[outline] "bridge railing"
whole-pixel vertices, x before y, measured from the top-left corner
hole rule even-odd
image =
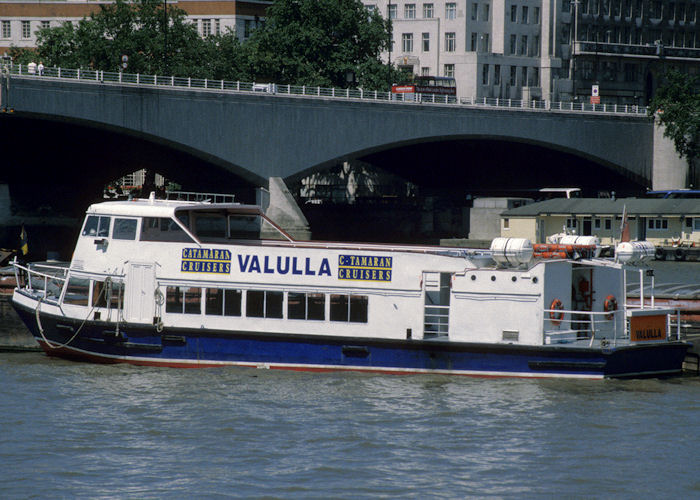
[[[270,94],[324,98],[347,99],[419,104],[425,103],[458,106],[520,109],[550,111],[573,113],[599,113],[633,115],[647,115],[646,106],[610,104],[591,104],[579,102],[562,102],[542,100],[525,100],[513,99],[460,97],[430,94],[394,94],[390,92],[308,86],[281,85],[272,83],[260,83],[139,74],[80,69],[70,69],[57,67],[45,68],[40,72],[34,67],[12,64],[9,69],[11,74],[30,77],[67,79],[103,83],[152,87],[152,86],[195,89],[215,90],[227,92],[250,92]]]

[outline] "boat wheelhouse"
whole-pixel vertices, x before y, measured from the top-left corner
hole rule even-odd
[[[577,253],[534,257],[531,243],[523,239],[496,239],[489,251],[447,247],[295,241],[255,206],[241,204],[159,200],[153,196],[144,200],[102,202],[89,207],[70,265],[59,268],[15,265],[18,283],[12,304],[47,354],[97,362],[180,367],[203,367],[233,365],[296,370],[351,370],[396,373],[432,373],[495,376],[599,378],[678,375],[688,346],[670,326],[673,309],[631,308],[625,302],[624,264]],[[633,245],[628,260],[643,254]]]

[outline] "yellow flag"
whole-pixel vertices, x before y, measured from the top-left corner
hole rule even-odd
[[[28,252],[28,243],[27,234],[24,226],[23,224],[21,228],[20,239],[20,249],[23,255],[26,255]]]

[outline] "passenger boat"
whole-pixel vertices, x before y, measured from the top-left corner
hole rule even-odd
[[[646,255],[643,245],[631,244],[617,253],[627,263],[595,258],[588,252],[535,257],[529,240],[498,238],[488,250],[421,246],[295,241],[256,206],[228,203],[162,200],[150,199],[102,202],[89,207],[69,267],[48,269],[15,264],[18,285],[13,294],[13,305],[47,355],[97,362],[176,367],[212,367],[226,365],[310,371],[348,370],[389,373],[428,373],[490,376],[598,378],[679,375],[688,344],[680,340],[680,331],[670,326],[673,309],[628,306],[625,297],[625,270]]]

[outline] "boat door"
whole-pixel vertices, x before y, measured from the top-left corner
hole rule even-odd
[[[124,309],[124,317],[127,322],[144,323],[152,323],[155,311],[155,300],[154,295],[156,286],[155,271],[155,263],[146,263],[130,262],[127,269],[126,278]]]
[[[452,273],[424,272],[423,277],[424,301],[424,337],[447,336],[449,331],[449,313]]]

